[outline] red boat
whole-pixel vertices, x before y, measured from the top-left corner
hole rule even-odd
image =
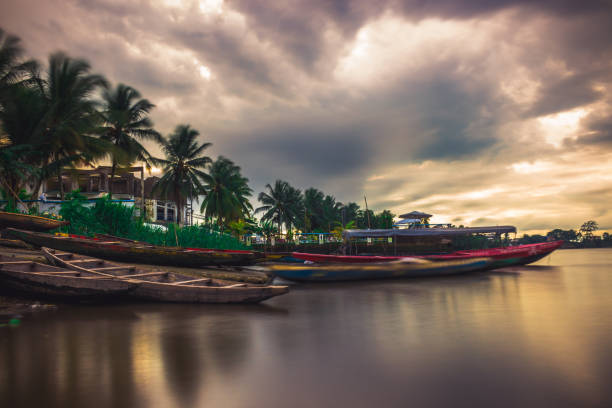
[[[536,261],[546,256],[561,246],[564,241],[549,242],[478,250],[469,250],[457,251],[453,253],[438,255],[413,256],[410,258],[419,258],[431,260],[454,260],[470,258],[479,258],[483,257],[492,258],[494,261],[492,268],[496,268],[513,265],[525,265]],[[298,259],[319,263],[375,263],[396,261],[402,259],[411,257],[395,256],[345,256],[327,255],[293,252],[292,256]]]

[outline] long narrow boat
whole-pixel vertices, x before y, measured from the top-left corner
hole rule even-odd
[[[121,237],[119,237],[107,234],[96,233],[93,238],[86,237],[80,235],[70,234],[71,237],[81,238],[88,239],[92,239],[100,241],[117,241],[130,243],[135,244],[147,245],[151,245],[151,244],[144,242]],[[199,251],[211,251],[232,253],[253,254],[257,254],[257,251],[247,250],[221,249],[207,248],[184,247],[182,249],[194,250]],[[182,248],[180,247],[172,247],[175,248]],[[263,254],[260,255],[263,257]]]
[[[81,273],[96,272],[111,275],[115,280],[122,281],[137,282],[136,287],[127,294],[131,299],[149,301],[184,303],[256,303],[288,292],[288,286],[258,286],[241,283],[237,284],[229,284],[223,281],[204,277],[198,278],[174,272],[148,272],[140,270],[133,266],[118,265],[103,260],[81,256],[67,252],[61,252],[46,248],[42,248],[43,253],[48,260],[55,265]]]
[[[121,298],[137,287],[139,283],[128,280],[109,279],[108,275],[91,271],[76,272],[68,269],[29,261],[9,261],[1,260],[0,265],[0,281],[3,288],[7,288],[23,294],[57,298],[74,301],[103,301]]]
[[[109,241],[86,238],[67,237],[8,228],[3,232],[6,236],[24,241],[38,247],[46,247],[69,252],[73,252],[99,258],[125,262],[190,267],[234,265],[247,265],[253,263],[264,255],[252,252],[227,252],[211,250],[195,250],[182,248],[157,246],[144,243],[136,243],[121,241]]]
[[[507,247],[494,248],[482,250],[472,250],[458,251],[448,254],[436,255],[416,256],[414,257],[435,261],[467,259],[481,257],[493,258],[494,262],[490,267],[497,268],[505,266],[530,264],[548,255],[561,246],[564,241],[555,241],[549,242]],[[293,257],[307,261],[319,263],[376,263],[397,261],[406,257],[398,256],[345,256],[316,254],[293,252]]]
[[[7,228],[15,228],[33,231],[48,231],[60,227],[60,226],[69,224],[69,222],[37,216],[0,211],[0,229]]]
[[[422,260],[399,261],[378,263],[350,264],[272,265],[268,267],[271,272],[284,279],[295,281],[321,282],[374,279],[429,277],[461,274],[488,269],[492,262],[490,258],[474,258],[470,259],[434,262]]]

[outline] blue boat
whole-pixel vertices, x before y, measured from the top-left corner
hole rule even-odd
[[[489,269],[493,262],[492,258],[474,258],[470,259],[434,262],[410,258],[406,260],[393,262],[360,264],[317,264],[293,265],[269,265],[269,271],[282,278],[293,281],[318,282],[400,278],[415,278],[454,275]]]

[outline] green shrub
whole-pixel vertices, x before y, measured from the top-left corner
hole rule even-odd
[[[247,247],[230,235],[221,233],[216,225],[204,224],[179,228],[176,224],[169,224],[166,229],[145,224],[142,219],[134,216],[135,207],[128,207],[120,203],[114,203],[106,196],[96,201],[95,205],[89,207],[85,206],[86,198],[77,191],[75,191],[67,195],[68,200],[63,203],[60,214],[64,219],[70,221],[70,225],[59,228],[63,232],[88,236],[92,236],[97,233],[107,234],[150,243],[156,245],[201,248],[230,249],[243,249]]]

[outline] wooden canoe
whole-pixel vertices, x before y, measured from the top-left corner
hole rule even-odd
[[[552,242],[548,242],[515,246],[495,248],[480,250],[471,250],[457,251],[449,254],[416,256],[412,257],[435,261],[444,261],[486,257],[494,259],[491,268],[497,268],[507,266],[528,264],[536,261],[548,255],[562,245],[563,241],[556,241]],[[307,261],[321,263],[357,263],[355,264],[390,262],[406,259],[406,257],[398,256],[344,256],[315,254],[294,252],[293,257]]]
[[[221,249],[209,248],[182,247],[170,247],[172,248],[193,250],[200,251],[207,251],[224,252],[231,253],[252,254],[257,255],[263,258],[264,254],[256,251],[248,250]],[[127,238],[119,237],[107,234],[96,233],[93,238],[89,238],[91,239],[103,241],[117,241],[135,244],[146,245],[153,245],[146,242],[129,239]],[[71,237],[83,238],[87,239],[87,237],[71,234]]]
[[[0,281],[3,287],[23,294],[61,299],[72,301],[101,301],[121,298],[137,287],[138,283],[127,280],[120,280],[90,271],[77,272],[69,269],[28,261],[4,261],[0,261]]]
[[[13,238],[22,240],[34,246],[52,248],[58,250],[77,253],[93,257],[123,262],[190,267],[220,266],[229,265],[250,265],[263,255],[251,252],[232,252],[192,250],[183,248],[157,246],[144,243],[137,243],[121,241],[109,241],[98,239],[67,237],[8,228],[4,231],[4,235]]]
[[[69,224],[69,222],[37,216],[0,211],[0,229],[7,228],[15,228],[32,231],[48,231],[60,227],[60,226]]]
[[[413,262],[405,262],[401,261],[378,263],[352,264],[329,264],[291,265],[272,265],[268,267],[271,272],[284,279],[296,281],[322,282],[372,279],[430,277],[463,274],[487,269],[493,261],[489,258],[472,258],[474,259],[433,262],[429,261]]]
[[[174,272],[148,272],[140,270],[133,266],[118,265],[102,260],[65,252],[61,252],[46,248],[42,248],[43,253],[51,263],[61,267],[83,273],[92,272],[103,273],[112,275],[118,280],[126,280],[130,282],[137,282],[136,287],[127,295],[132,299],[144,301],[183,303],[256,303],[288,292],[288,286],[264,286],[250,285],[242,283],[234,284],[210,278],[199,278]]]

